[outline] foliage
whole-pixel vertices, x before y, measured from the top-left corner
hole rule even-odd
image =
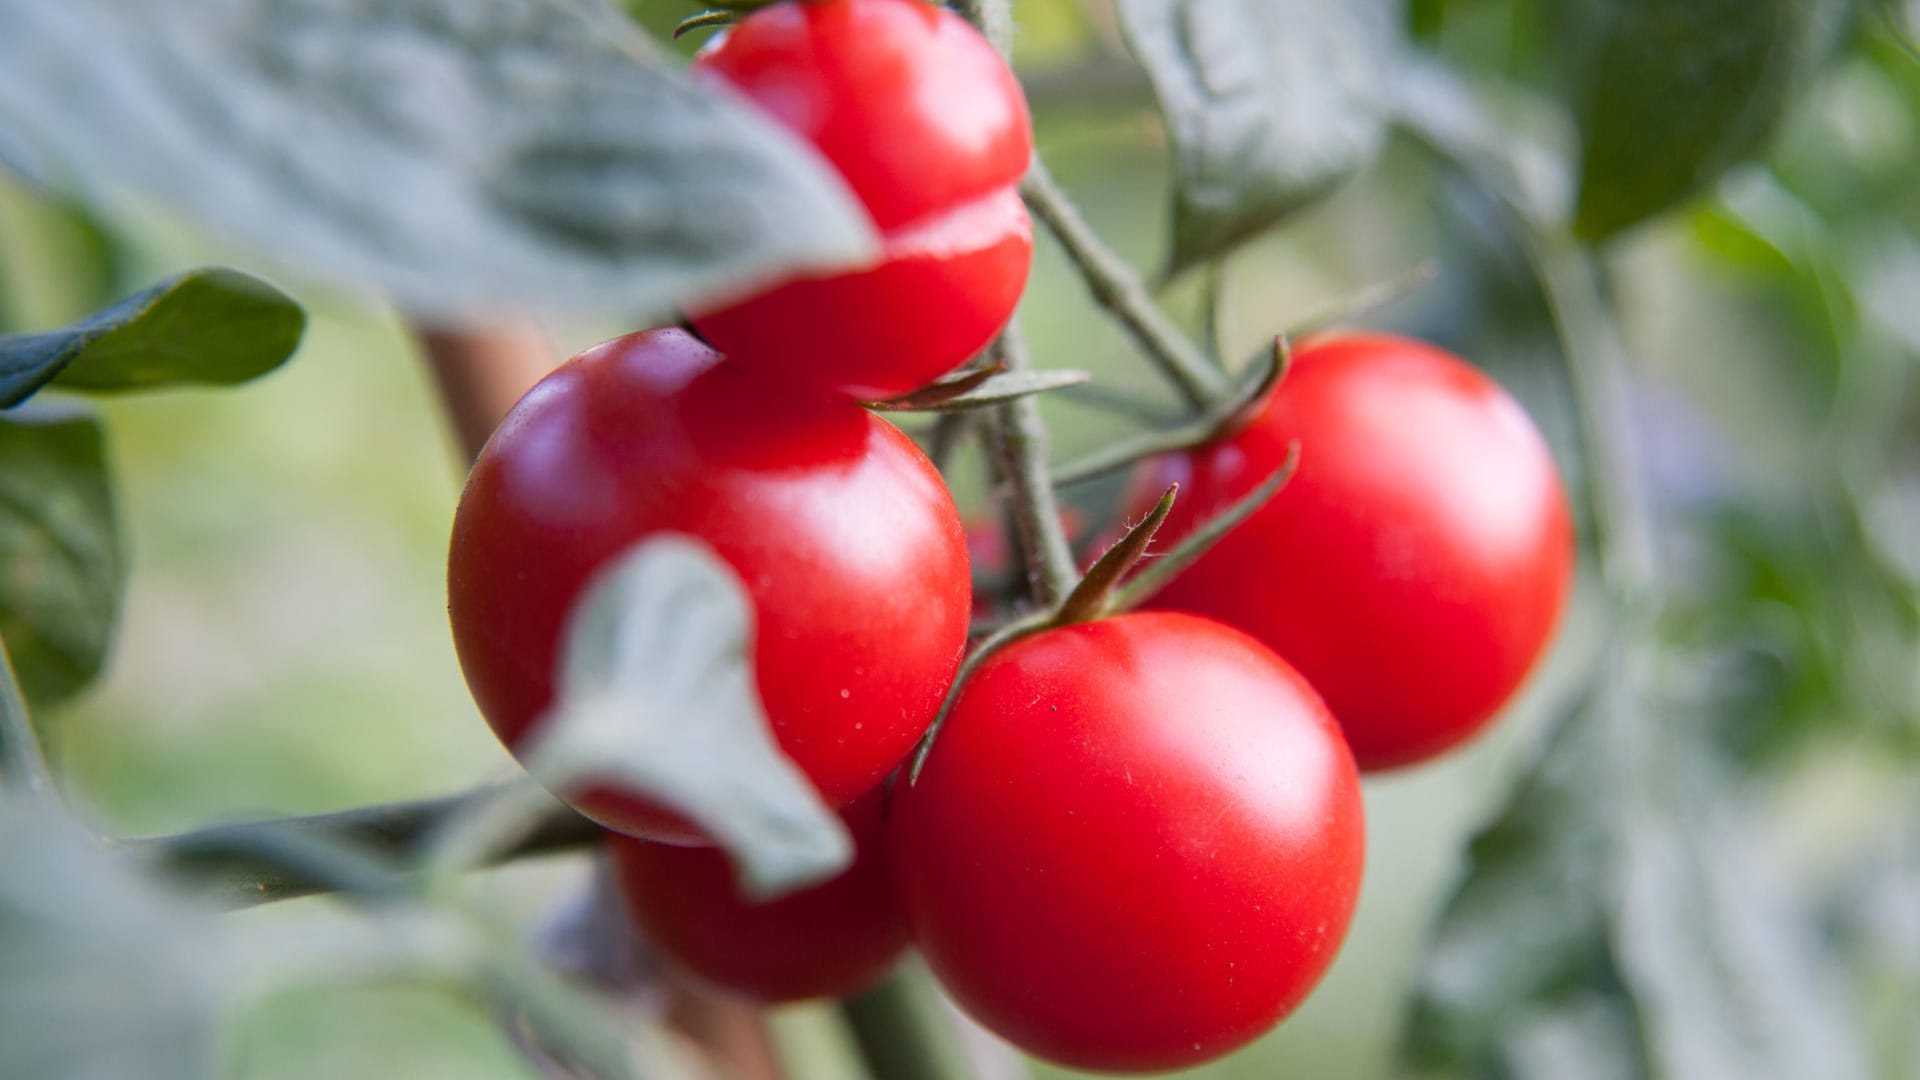
[[[1920,66],[1895,14],[1862,21],[1846,0],[1695,4],[1422,0],[1409,5],[1243,0],[1116,0],[1120,28],[1159,105],[1173,185],[1165,270],[1248,262],[1279,224],[1293,237],[1398,213],[1432,236],[1442,264],[1435,293],[1389,310],[1578,416],[1561,448],[1584,482],[1581,512],[1599,564],[1592,667],[1467,852],[1418,968],[1402,1061],[1445,1076],[1856,1076],[1913,1068],[1912,1011],[1920,955],[1877,947],[1916,891],[1898,820],[1810,860],[1780,836],[1793,788],[1837,752],[1893,762],[1890,803],[1910,812],[1920,721],[1911,661],[1920,643],[1912,357],[1920,345],[1920,207],[1909,181],[1920,167]],[[156,206],[296,272],[349,281],[432,315],[484,312],[503,302],[650,317],[800,270],[845,265],[871,254],[871,232],[815,155],[723,93],[689,80],[663,52],[594,0],[431,0],[351,5],[300,0],[75,0],[0,8],[0,163],[131,233]],[[258,277],[215,268],[170,277],[66,328],[0,337],[0,629],[43,729],[105,663],[127,571],[104,435],[94,415],[39,393],[234,384],[274,370],[301,341],[304,310]],[[14,869],[0,890],[0,1074],[204,1076],[230,932],[40,802],[0,804],[0,849]],[[605,1076],[633,1070],[631,1033],[453,897],[446,874],[507,850],[545,809],[520,790],[452,809],[424,850],[368,860],[358,847],[274,842],[353,897],[391,904],[464,944],[403,955],[404,976],[441,979],[521,1020],[542,1055]],[[715,708],[750,732],[761,719],[740,674],[739,598],[691,557],[663,574],[706,600],[682,605],[670,589],[615,579],[576,624],[574,713]],[[571,760],[677,790],[770,889],[831,871],[845,838],[750,734],[722,747],[597,739],[585,722]],[[1689,360],[1631,313],[1673,280],[1640,276],[1674,249],[1691,277],[1684,295],[1726,294],[1700,318],[1728,324]],[[1070,383],[1075,372],[982,372],[884,407],[932,411],[988,407]],[[1073,240],[1067,253],[1148,353],[1173,347],[1147,292]],[[662,637],[730,675],[691,687],[635,644]],[[391,956],[412,936],[367,906],[365,948]],[[1078,19],[1051,14],[1074,29],[1068,62],[1114,60]],[[994,28],[1060,5],[979,3]],[[1759,424],[1734,411],[1745,396],[1767,397]],[[679,1067],[656,1046],[642,1063],[662,1076]]]
[[[0,16],[0,158],[37,183],[129,215],[142,199],[159,201],[291,263],[393,295],[414,310],[447,314],[505,301],[571,310],[615,308],[654,317],[693,297],[713,297],[794,269],[856,262],[871,252],[872,236],[839,182],[787,135],[723,93],[698,87],[597,0],[415,0],[341,5],[323,0],[195,0],[162,8],[134,0],[83,0],[68,4],[10,5]]]
[[[37,407],[0,413],[0,569],[0,632],[15,660],[26,695],[35,702],[51,702],[71,694],[98,672],[105,659],[126,573],[107,474],[103,430],[87,412],[68,407]]]

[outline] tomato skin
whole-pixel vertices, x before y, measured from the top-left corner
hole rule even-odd
[[[764,1005],[851,995],[874,983],[892,967],[907,946],[907,934],[893,890],[884,823],[885,792],[877,789],[849,804],[841,814],[856,843],[855,861],[846,871],[828,881],[766,903],[749,903],[736,888],[731,863],[718,848],[673,846],[610,834],[608,849],[630,913],[649,942],[669,961],[708,984]]]
[[[1138,472],[1129,505],[1143,509],[1175,480],[1182,490],[1161,538],[1169,544],[1253,488],[1285,459],[1290,441],[1300,444],[1299,470],[1281,492],[1152,600],[1152,606],[1200,613],[1248,632],[1282,655],[1314,684],[1338,718],[1362,770],[1388,769],[1432,758],[1478,733],[1513,695],[1550,641],[1571,585],[1575,549],[1567,498],[1549,448],[1518,403],[1476,368],[1435,346],[1386,334],[1326,338],[1301,346],[1281,384],[1228,435],[1202,448],[1151,461]]]
[[[739,361],[779,371],[780,377],[875,400],[918,388],[978,353],[1008,321],[1024,287],[1031,261],[1032,228],[1016,189],[1032,155],[1031,124],[1022,90],[1007,64],[975,29],[944,7],[915,0],[812,0],[760,8],[716,40],[696,59],[695,70],[725,81],[820,150],[867,209],[883,236],[879,263],[847,273],[781,282],[749,298],[693,317],[702,335]]]
[[[890,836],[900,894],[915,941],[955,999],[980,1022],[1030,1053],[1073,1067],[1105,1071],[1154,1071],[1192,1066],[1230,1051],[1266,1031],[1302,1000],[1332,960],[1355,907],[1363,865],[1364,824],[1357,772],[1330,715],[1307,683],[1257,641],[1216,623],[1179,613],[1147,612],[1056,629],[1017,641],[984,662],[965,686],[914,785],[896,784]]]
[[[937,471],[905,434],[849,401],[766,384],[677,329],[636,333],[598,346],[552,372],[517,405],[480,453],[456,513],[449,559],[449,609],[457,652],[478,706],[505,744],[517,747],[550,702],[559,639],[581,587],[606,561],[660,530],[688,534],[708,544],[736,571],[755,605],[755,680],[777,739],[828,802],[838,807],[874,787],[915,744],[943,698],[963,650],[970,610],[970,576],[959,514]],[[699,833],[675,815],[615,790],[561,793],[595,820],[621,832],[674,842],[699,842]]]

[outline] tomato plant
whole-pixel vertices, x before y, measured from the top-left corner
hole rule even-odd
[[[1199,1066],[1247,1046],[1224,1074],[1829,1078],[1915,1075],[1920,959],[1896,916],[1920,909],[1920,736],[1920,439],[1920,324],[1906,301],[1920,281],[1920,4],[1257,0],[382,0],[69,0],[0,5],[0,866],[0,1077],[392,1076],[730,1078],[1019,1076],[1010,1046],[1073,1068],[1132,1071]],[[1547,446],[1514,397],[1560,421],[1592,577],[1573,612],[1574,515]],[[1380,779],[1363,825],[1360,777],[1458,749],[1502,712],[1516,730],[1417,778]],[[293,918],[221,919],[220,910],[322,891],[340,899]],[[176,264],[211,240],[288,278]],[[470,476],[456,511],[437,422],[450,419]],[[550,341],[595,341],[611,325],[645,329],[558,363]],[[161,405],[88,399],[174,388]],[[197,395],[265,378],[228,405]],[[474,873],[538,854],[537,873]],[[422,358],[446,417],[420,399]],[[1079,535],[1117,538],[1087,564]],[[1363,854],[1379,871],[1359,912]]]
[[[964,642],[970,606],[964,535],[952,499],[926,457],[893,426],[848,401],[824,395],[797,396],[730,364],[683,331],[631,334],[588,351],[544,378],[502,423],[475,462],[455,518],[448,573],[449,607],[462,666],[483,714],[508,745],[521,745],[552,700],[558,635],[583,586],[606,560],[648,534],[676,530],[708,543],[733,567],[752,599],[757,625],[753,660],[759,692],[779,743],[831,804],[843,804],[876,785],[921,735],[951,680]],[[571,795],[596,820],[630,834],[691,842],[699,835],[675,816],[613,788]]]
[[[1299,471],[1276,497],[1156,596],[1155,605],[1207,615],[1251,633],[1292,663],[1326,697],[1362,769],[1390,768],[1425,760],[1473,736],[1510,699],[1551,639],[1571,584],[1573,549],[1568,503],[1552,455],[1525,412],[1497,384],[1455,356],[1411,339],[1376,334],[1330,337],[1301,346],[1279,385],[1211,442],[1146,463],[1135,480],[1135,508],[1176,481],[1184,492],[1163,535],[1177,538],[1270,475],[1298,443]]]
[[[1362,806],[1354,764],[1322,702],[1299,675],[1251,638],[1215,623],[1179,613],[1141,613],[1051,630],[1009,644],[972,673],[916,781],[895,791],[893,852],[908,923],[931,968],[971,1015],[1028,1052],[1080,1068],[1139,1071],[1185,1067],[1219,1056],[1266,1031],[1304,997],[1334,958],[1357,900],[1363,864]]]
[[[1007,323],[1024,287],[1031,255],[1031,225],[1016,188],[1033,152],[1026,103],[1013,73],[978,31],[947,9],[916,0],[824,0],[769,6],[743,19],[700,55],[696,68],[733,86],[820,149],[865,207],[884,236],[879,264],[849,273],[787,281],[727,307],[696,313],[695,324],[717,347],[773,376],[874,399],[914,390],[972,357]]]
[[[610,834],[607,846],[629,910],[645,937],[668,959],[707,983],[764,1004],[855,994],[883,976],[906,949],[907,934],[895,900],[884,827],[885,794],[877,790],[855,800],[840,812],[857,845],[853,863],[835,878],[777,899],[757,903],[742,895],[726,855],[717,848],[669,845]]]

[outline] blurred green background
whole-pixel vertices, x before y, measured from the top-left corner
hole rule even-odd
[[[1919,65],[1888,37],[1870,29],[1796,104],[1764,164],[1737,172],[1694,209],[1668,215],[1614,246],[1609,281],[1631,352],[1664,545],[1691,587],[1673,598],[1685,616],[1672,655],[1739,630],[1730,691],[1745,705],[1714,713],[1760,784],[1758,829],[1819,882],[1843,878],[1861,851],[1912,852],[1916,579],[1920,564],[1920,481],[1910,385],[1920,326]],[[445,626],[442,565],[461,461],[400,318],[374,301],[278,274],[314,316],[299,357],[273,376],[234,392],[177,393],[104,402],[133,569],[108,676],[59,715],[54,753],[74,792],[108,832],[130,835],[453,792],[512,769],[466,697]],[[1554,442],[1572,479],[1583,474],[1547,314],[1489,204],[1401,137],[1360,178],[1227,262],[1218,321],[1224,354],[1242,357],[1323,304],[1433,261],[1436,279],[1373,317],[1457,346],[1517,392]],[[1460,755],[1366,782],[1370,852],[1362,907],[1336,966],[1308,1003],[1267,1040],[1198,1076],[1388,1076],[1428,930],[1476,829],[1504,803],[1552,713],[1587,669],[1596,643],[1594,598],[1583,591],[1546,666],[1496,730]],[[1019,64],[1033,82],[1041,152],[1109,241],[1143,269],[1164,261],[1169,223],[1168,149],[1143,88],[1085,59],[1117,48],[1112,28],[1067,0],[1022,0]],[[307,988],[235,1021],[226,1054],[232,1078],[532,1076],[481,1011],[427,985]],[[0,179],[0,314],[10,329],[55,326],[158,276],[207,261],[258,262],[167,221],[111,234]],[[1022,315],[1040,365],[1090,368],[1101,384],[1172,404],[1045,236]],[[1536,26],[1505,3],[1414,4],[1431,51],[1506,79],[1551,80]],[[833,1013],[809,1006],[778,1018],[801,1078],[858,1075]],[[583,860],[561,858],[486,876],[485,890],[536,919],[581,879]],[[1131,428],[1112,411],[1055,398],[1045,404],[1063,460]],[[549,327],[568,352],[629,328],[612,322]],[[1913,1021],[1910,975],[1893,975],[1884,1027]],[[1165,299],[1191,325],[1201,320],[1199,282],[1184,280]],[[301,901],[245,918],[329,919],[326,901]],[[657,29],[690,10],[663,0],[638,10]],[[964,501],[981,498],[980,480],[963,458],[953,480]]]

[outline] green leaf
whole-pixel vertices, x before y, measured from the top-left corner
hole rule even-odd
[[[125,560],[117,530],[100,425],[91,415],[73,410],[28,408],[0,413],[0,634],[10,650],[22,687],[37,706],[70,696],[101,669],[120,606],[125,577]]]
[[[1713,743],[1689,710],[1667,710],[1647,692],[1649,656],[1605,664],[1590,694],[1560,722],[1535,772],[1470,848],[1469,871],[1445,907],[1421,975],[1401,1055],[1410,1066],[1464,1075],[1563,1075],[1620,1077],[1865,1078],[1858,1045],[1817,935],[1816,914],[1796,907]]]
[[[1383,0],[1119,0],[1118,7],[1129,42],[1153,83],[1173,146],[1176,164],[1175,233],[1169,275],[1217,257],[1319,198],[1373,157],[1383,140],[1389,104],[1388,89],[1398,62],[1397,5]]]
[[[215,1029],[228,957],[217,920],[160,890],[116,860],[49,800],[0,799],[0,898],[0,1076],[61,1078],[65,1080],[201,1080],[215,1074]]]
[[[1088,383],[1092,377],[1089,372],[1067,369],[1041,371],[1001,372],[936,384],[908,395],[882,402],[870,403],[869,407],[879,411],[924,412],[957,412],[983,408],[1024,397]]]
[[[1582,126],[1582,167],[1575,226],[1580,235],[1596,239],[1611,236],[1699,193],[1730,168],[1758,152],[1789,105],[1836,46],[1853,7],[1850,0],[1574,0],[1561,0],[1561,38],[1573,49],[1574,103]]]
[[[778,747],[753,679],[751,602],[729,565],[692,537],[665,535],[643,540],[602,572],[574,610],[563,647],[557,703],[529,757],[530,771],[552,790],[565,791],[587,782],[613,783],[680,811],[712,835],[732,856],[747,891],[769,896],[827,879],[849,865],[854,849],[842,822],[822,802],[805,776]]]
[[[380,4],[308,0],[71,0],[0,6],[0,154],[27,167],[43,183],[73,189],[109,209],[131,213],[155,200],[286,260],[386,291],[417,312],[455,314],[506,304],[576,310],[612,307],[648,317],[677,305],[725,299],[792,272],[856,264],[877,250],[870,221],[819,154],[723,88],[689,78],[601,0],[389,0]]]
[[[39,738],[14,671],[4,638],[0,638],[0,795],[10,794],[15,790],[47,792],[54,790],[54,785]]]
[[[187,272],[142,291],[65,328],[43,333],[0,335],[0,409],[16,405],[50,382],[76,389],[112,391],[145,389],[180,384],[230,385],[243,382],[275,369],[295,352],[305,326],[304,310],[272,285],[235,269],[211,268]]]

